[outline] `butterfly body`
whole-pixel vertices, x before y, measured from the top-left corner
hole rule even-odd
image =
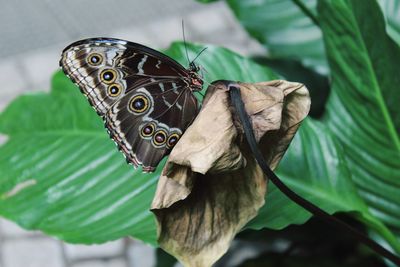
[[[118,39],[104,38],[93,38],[75,42],[64,49],[60,62],[62,69],[71,80],[76,83],[98,114],[103,118],[109,133],[125,156],[128,162],[136,167],[142,165],[144,173],[153,171],[162,158],[167,155],[196,116],[199,108],[198,102],[193,93],[202,89],[202,81],[198,74],[198,67],[191,63],[188,70],[171,58],[157,51],[142,45]]]

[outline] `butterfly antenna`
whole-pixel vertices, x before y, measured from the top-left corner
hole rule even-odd
[[[183,18],[182,21],[182,30],[184,43],[186,55],[188,62],[189,66],[191,62],[188,55],[187,45],[185,36],[184,23]]]
[[[207,48],[208,50],[208,47],[204,47],[197,55],[192,61],[193,63]]]

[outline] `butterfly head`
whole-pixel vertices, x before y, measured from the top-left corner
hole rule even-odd
[[[190,62],[189,67],[189,77],[192,91],[200,91],[202,90],[203,82],[202,77],[199,75],[200,67],[195,64],[194,62]]]

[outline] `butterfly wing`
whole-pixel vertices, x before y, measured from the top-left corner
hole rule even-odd
[[[198,103],[191,91],[191,85],[188,81],[189,72],[175,61],[163,54],[147,47],[137,44],[117,39],[95,38],[76,42],[67,47],[63,52],[60,64],[63,70],[79,87],[99,115],[103,117],[106,126],[110,134],[126,157],[128,162],[136,166],[142,165],[145,172],[153,171],[159,162],[172,148],[184,131],[192,122],[198,111]]]
[[[106,115],[106,125],[115,141],[119,144],[129,161],[133,162],[134,165],[143,165],[143,171],[152,171],[156,165],[162,158],[175,144],[196,115],[197,111],[196,107],[197,103],[190,91],[181,90],[176,94],[171,90],[167,92],[169,85],[164,83],[165,90],[163,93],[158,84],[151,84],[143,86],[136,91],[132,91],[115,103]],[[142,111],[137,107],[143,107]]]

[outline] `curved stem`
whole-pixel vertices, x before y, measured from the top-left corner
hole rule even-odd
[[[281,191],[290,199],[317,217],[345,231],[370,248],[383,257],[384,257],[391,261],[395,264],[400,267],[400,258],[374,241],[358,230],[352,227],[343,221],[329,214],[314,204],[305,199],[293,191],[282,182],[269,167],[265,161],[256,141],[250,120],[245,110],[244,104],[241,98],[239,84],[226,82],[225,83],[229,90],[231,98],[231,101],[238,116],[242,124],[247,141],[253,154],[259,165],[267,176],[277,187]]]

